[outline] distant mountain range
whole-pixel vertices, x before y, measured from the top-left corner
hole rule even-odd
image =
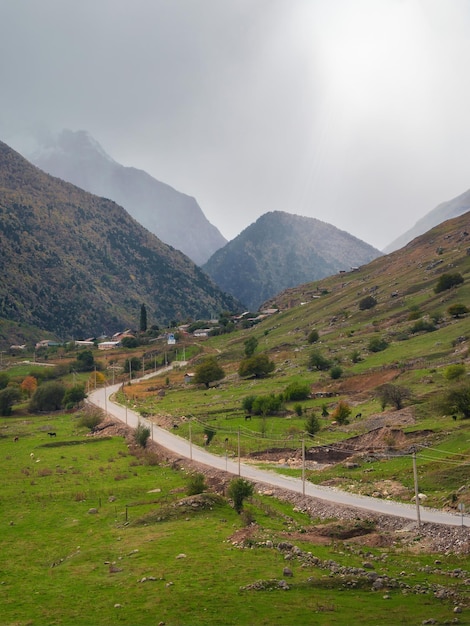
[[[4,143],[0,142],[0,330],[3,319],[35,326],[63,338],[93,336],[101,332],[113,333],[126,327],[138,327],[141,304],[146,304],[149,326],[189,318],[206,318],[221,311],[238,311],[240,304],[232,297],[222,292],[200,268],[181,252],[165,244],[141,225],[122,207],[110,200],[93,195],[69,183],[44,173]]]
[[[348,271],[353,267],[363,265],[380,256],[381,252],[368,244],[333,226],[314,218],[303,217],[279,211],[266,213],[220,250],[216,251],[203,268],[223,290],[231,294],[246,305],[250,310],[257,310],[261,304],[287,288],[329,276],[343,270]]]
[[[452,200],[441,203],[417,222],[412,228],[404,233],[387,246],[384,250],[385,254],[401,248],[411,241],[415,238],[447,220],[462,215],[470,210],[470,189]]]
[[[195,199],[157,180],[144,171],[131,167],[126,167],[113,160],[90,134],[84,131],[64,130],[57,134],[47,133],[36,139],[33,147],[26,150],[19,150],[27,159],[49,174],[60,178],[96,195],[112,199],[126,209],[128,213],[165,243],[181,251],[199,265],[203,264],[216,250],[225,245],[226,240],[216,227],[208,221]]]

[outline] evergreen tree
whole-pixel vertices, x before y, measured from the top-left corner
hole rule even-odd
[[[147,313],[146,309],[145,304],[141,304],[140,319],[140,332],[144,333],[145,332],[147,331]]]

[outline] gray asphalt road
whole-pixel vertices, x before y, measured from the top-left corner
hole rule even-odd
[[[409,505],[387,500],[352,494],[332,488],[314,485],[309,482],[260,469],[236,460],[214,455],[185,439],[156,426],[128,408],[112,402],[110,397],[119,389],[120,385],[114,385],[98,389],[87,396],[89,401],[107,412],[109,416],[116,418],[134,428],[141,422],[150,428],[152,440],[178,455],[256,482],[264,483],[268,486],[286,489],[322,500],[356,508],[417,521],[418,513],[414,503]],[[468,518],[420,506],[420,521],[453,526],[469,526]]]

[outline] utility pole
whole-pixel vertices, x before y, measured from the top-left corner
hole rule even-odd
[[[417,522],[419,528],[421,523],[420,516],[420,504],[419,497],[418,478],[416,458],[416,450],[413,450],[412,456],[413,462],[414,485],[415,493],[415,497],[417,513]]]
[[[305,497],[305,441],[306,440],[302,439],[302,492]]]

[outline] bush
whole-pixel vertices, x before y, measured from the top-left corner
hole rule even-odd
[[[14,403],[20,400],[21,396],[21,392],[19,387],[12,385],[0,390],[0,416],[10,416],[12,412],[12,408]]]
[[[200,494],[206,491],[207,487],[204,474],[197,472],[190,475],[188,479],[187,488],[187,492],[188,496]]]
[[[330,371],[330,377],[335,380],[341,378],[343,372],[342,368],[338,365],[336,365],[332,367]]]
[[[228,495],[233,501],[236,512],[240,514],[243,509],[243,503],[245,499],[250,497],[253,495],[254,489],[253,484],[246,480],[242,478],[234,478],[230,483],[228,489]]]
[[[306,421],[305,426],[307,432],[310,436],[314,436],[320,429],[320,423],[317,417],[313,412],[308,418]]]
[[[342,425],[349,423],[348,419],[351,413],[351,409],[347,403],[340,401],[338,405],[332,414],[332,419]]]
[[[414,325],[410,328],[410,333],[415,334],[421,332],[432,332],[438,329],[436,327],[433,323],[421,319],[417,321],[416,321]]]
[[[134,438],[137,444],[143,448],[145,448],[151,433],[149,428],[143,424],[139,421],[134,433]]]
[[[387,383],[380,386],[376,389],[376,395],[381,403],[382,409],[383,411],[388,404],[392,404],[398,411],[402,408],[405,400],[411,397],[411,392],[407,388],[389,383]]]
[[[215,357],[206,357],[195,369],[195,374],[193,380],[194,384],[204,384],[208,389],[210,384],[211,383],[223,379],[225,375],[223,368],[219,365]]]
[[[32,397],[29,405],[29,409],[31,412],[40,411],[53,411],[61,409],[63,406],[63,400],[65,392],[65,386],[60,381],[51,381],[42,384],[37,388]]]
[[[460,273],[456,273],[448,274],[447,273],[440,276],[436,285],[433,291],[437,294],[441,292],[449,289],[464,282],[464,280]]]
[[[302,416],[303,410],[302,406],[300,403],[296,403],[294,406],[294,410],[297,416]]]
[[[261,378],[265,377],[275,369],[275,365],[274,362],[270,361],[266,354],[259,354],[243,360],[240,363],[238,373],[240,377],[254,376],[256,378]]]
[[[216,433],[216,430],[210,427],[205,427],[203,433],[204,431],[204,436],[205,444],[206,446],[210,446],[209,445]]]
[[[466,371],[465,365],[461,364],[450,364],[444,371],[444,375],[445,379],[451,381],[460,379],[464,375]]]
[[[448,307],[447,311],[451,317],[453,317],[457,319],[467,314],[469,311],[468,307],[463,304],[456,303]]]
[[[63,401],[64,406],[68,409],[72,408],[76,406],[86,398],[86,395],[84,385],[78,384],[66,389],[64,396]]]
[[[247,339],[244,343],[245,356],[248,357],[254,356],[253,355],[258,345],[258,340],[254,337]]]
[[[377,305],[377,300],[372,296],[367,296],[359,301],[359,309],[362,310],[367,310],[373,308]]]
[[[331,362],[318,351],[316,350],[310,355],[309,362],[309,367],[315,369],[322,371],[328,370],[331,366]]]
[[[84,409],[79,422],[81,426],[85,427],[92,431],[102,422],[104,418],[104,414],[102,410],[96,407],[88,406]]]
[[[379,337],[373,337],[369,342],[369,343],[368,347],[369,351],[376,353],[385,350],[388,346],[388,342],[383,339]]]
[[[307,337],[307,342],[310,344],[317,342],[319,339],[319,333],[317,330],[313,329],[314,330],[311,330]]]
[[[252,395],[245,397],[242,402],[242,409],[248,413],[252,413],[253,404],[256,398],[256,396],[255,395]]]
[[[303,382],[297,381],[289,384],[286,388],[284,392],[284,397],[286,401],[304,400],[310,397],[310,384],[307,382]]]
[[[464,419],[470,419],[470,383],[465,383],[449,390],[443,398],[441,403],[445,411],[449,414],[454,414],[461,413]]]
[[[278,413],[284,406],[282,394],[277,395],[273,394],[269,394],[271,395],[257,396],[254,401],[252,408],[252,413],[255,415],[272,415]]]

